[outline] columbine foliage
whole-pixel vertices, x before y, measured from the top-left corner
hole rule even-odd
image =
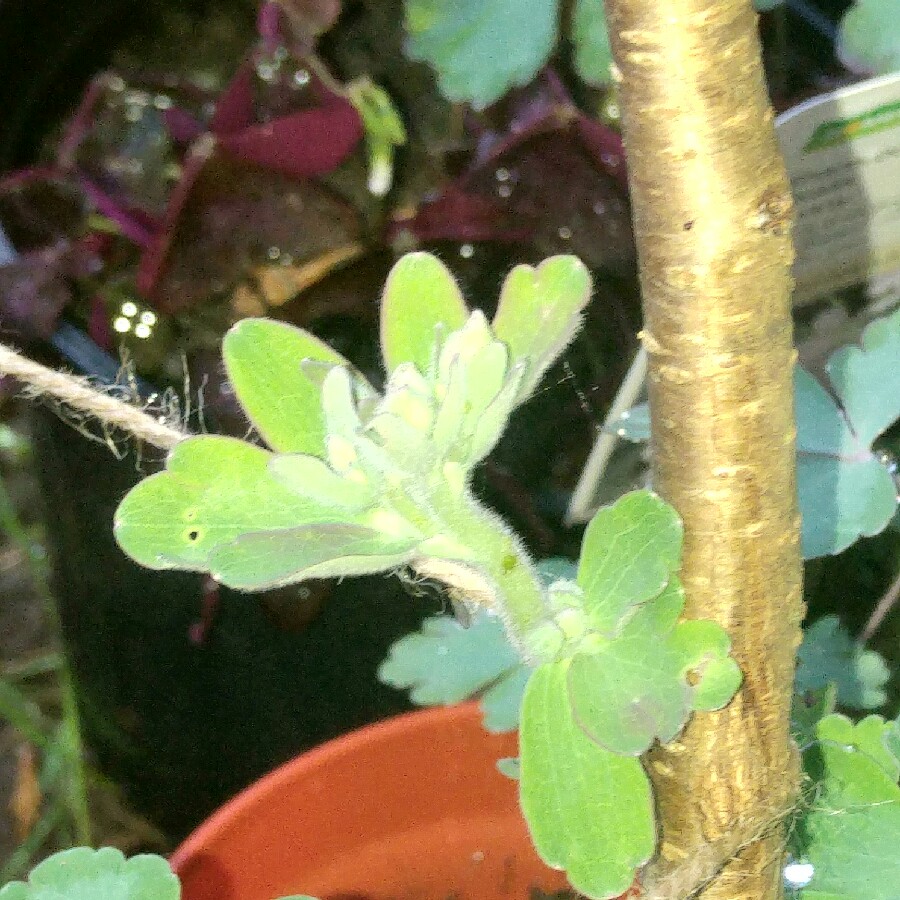
[[[841,715],[829,715],[819,721],[815,731],[816,741],[804,751],[804,766],[815,784],[793,836],[793,853],[796,858],[812,865],[812,880],[800,893],[801,900],[848,900],[864,897],[868,900],[894,900],[900,880],[900,788],[897,783],[900,772],[900,729],[897,722],[887,722],[879,716],[869,716],[855,724]]]
[[[509,90],[532,81],[548,62],[559,42],[558,25],[562,9],[571,9],[571,20],[568,32],[572,46],[574,68],[587,84],[599,86],[610,85],[612,60],[607,24],[602,0],[577,0],[567,7],[558,0],[458,0],[452,3],[441,0],[405,0],[406,51],[410,58],[429,63],[435,71],[441,91],[451,101],[468,102],[478,110],[496,102]],[[756,9],[768,12],[785,0],[755,0]],[[517,40],[509,40],[514,27]]]
[[[455,626],[432,621],[383,667],[383,678],[415,689],[420,700],[449,702],[480,690],[489,726],[501,730],[521,722],[521,802],[539,853],[549,864],[566,869],[574,886],[592,897],[611,897],[627,889],[655,848],[655,829],[650,784],[638,757],[656,740],[669,740],[681,730],[692,710],[721,708],[741,682],[726,633],[713,622],[680,622],[685,598],[677,578],[683,533],[676,513],[651,491],[634,492],[598,513],[586,532],[578,571],[551,563],[542,577],[506,524],[479,504],[469,487],[472,469],[493,449],[515,407],[524,402],[577,331],[590,291],[588,272],[574,257],[553,257],[536,268],[519,266],[506,278],[492,324],[478,311],[470,312],[448,270],[433,256],[412,253],[397,264],[386,283],[380,325],[387,383],[381,395],[331,349],[303,331],[267,320],[244,320],[229,332],[222,348],[230,380],[250,419],[271,450],[232,438],[205,436],[184,440],[170,455],[166,469],[136,486],[119,506],[114,530],[122,549],[146,566],[204,571],[235,589],[258,590],[316,577],[369,573],[406,567],[446,582],[459,600],[482,611],[473,626],[494,652],[469,656],[471,641]],[[448,680],[423,672],[443,647]]]
[[[863,334],[861,346],[844,347],[833,354],[826,367],[833,391],[840,403],[810,374],[798,366],[795,371],[795,406],[797,422],[797,463],[799,498],[802,519],[802,548],[805,559],[841,552],[862,537],[879,534],[897,513],[897,489],[889,462],[872,445],[900,416],[900,398],[896,374],[900,369],[900,310],[869,325]],[[649,413],[645,403],[630,410],[610,427],[621,437],[636,442],[649,440]]]
[[[856,0],[844,14],[839,27],[838,44],[838,54],[843,64],[853,71],[863,74],[886,74],[900,70],[900,29],[896,26],[900,18],[900,0]]]
[[[97,850],[80,847],[57,853],[33,869],[27,882],[11,882],[0,890],[0,900],[99,900],[179,900],[181,893],[180,885],[164,859],[151,855],[140,855],[126,860],[120,851],[112,848]]]
[[[836,616],[825,616],[805,628],[803,642],[798,652],[795,688],[797,693],[803,695],[821,690],[830,684],[834,685],[837,702],[844,707],[859,709],[874,709],[883,705],[887,699],[885,687],[890,679],[890,670],[879,653],[866,649],[853,640]]]
[[[112,848],[93,849],[88,847],[75,847],[50,856],[31,871],[27,882],[17,881],[9,883],[0,889],[0,900],[181,900],[181,884],[164,858],[150,854],[142,854],[126,859],[119,850]],[[317,900],[306,895],[293,895],[279,900]]]

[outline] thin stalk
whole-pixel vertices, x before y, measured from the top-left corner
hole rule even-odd
[[[618,440],[618,436],[610,426],[635,404],[645,384],[648,360],[646,348],[641,345],[610,407],[571,497],[564,521],[568,525],[587,522],[593,513],[599,484],[603,477]]]
[[[91,828],[85,770],[84,749],[74,683],[70,666],[65,654],[61,653],[57,676],[60,692],[64,732],[66,736],[64,743],[68,763],[67,782],[65,791],[66,803],[74,824],[76,838],[79,844],[87,845],[91,844]],[[19,519],[4,482],[0,477],[0,525],[28,562],[32,581],[44,607],[44,613],[50,628],[55,635],[62,635],[62,624],[50,586],[47,562],[42,549],[36,545]]]
[[[900,570],[894,580],[885,593],[878,602],[859,637],[858,642],[864,646],[872,638],[888,615],[900,599]]]
[[[798,762],[789,727],[794,661],[802,617],[799,521],[796,499],[792,372],[790,193],[773,126],[751,0],[607,0],[611,39],[618,72],[643,298],[655,488],[680,512],[686,526],[682,577],[687,594],[686,617],[716,620],[728,630],[745,679],[741,691],[723,711],[695,716],[679,739],[649,756],[661,824],[660,852],[645,881],[671,884],[670,896],[725,900],[775,900],[782,896],[783,824],[770,824],[778,811],[791,805],[798,785]]]

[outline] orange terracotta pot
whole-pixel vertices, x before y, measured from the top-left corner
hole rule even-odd
[[[507,898],[526,900],[534,887],[549,892],[566,887],[564,875],[545,866],[534,852],[518,806],[516,784],[496,771],[496,760],[516,754],[516,735],[490,735],[483,730],[477,704],[415,712],[378,723],[330,742],[284,765],[231,800],[190,836],[172,857],[172,866],[183,882],[183,900],[268,900],[290,894],[309,894],[328,900],[492,900]]]

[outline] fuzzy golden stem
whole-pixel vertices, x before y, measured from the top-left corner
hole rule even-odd
[[[757,838],[773,811],[788,805],[797,781],[796,758],[788,730],[794,663],[802,616],[799,523],[795,491],[792,379],[790,195],[767,100],[752,0],[606,0],[613,48],[618,69],[645,311],[644,344],[650,354],[649,383],[656,488],[683,516],[686,531],[683,574],[689,618],[711,618],[728,629],[746,681],[734,701],[722,712],[695,716],[678,742],[655,753],[650,761],[661,820],[660,856],[651,877],[660,877],[721,846],[724,865],[697,895],[709,900],[772,900],[781,896],[782,826],[776,825]],[[755,838],[727,863],[736,832]],[[677,897],[689,896],[698,885],[681,884]]]

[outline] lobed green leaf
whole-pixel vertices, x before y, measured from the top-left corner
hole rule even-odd
[[[380,529],[357,523],[323,523],[292,528],[241,534],[232,541],[215,548],[209,558],[209,572],[216,580],[237,590],[252,591],[265,590],[311,579],[373,574],[392,570],[409,562],[423,536],[412,530],[405,534],[389,535]]]
[[[342,511],[296,492],[274,478],[267,467],[274,456],[263,449],[233,438],[217,436],[201,436],[182,441],[170,453],[165,470],[149,477],[133,488],[118,507],[114,522],[114,533],[120,547],[139,563],[153,569],[181,569],[195,571],[211,571],[213,552],[248,533],[288,529],[304,525],[342,522]],[[345,521],[354,523],[353,513],[344,512]]]
[[[525,692],[520,733],[520,793],[522,808],[536,848],[542,859],[552,867],[564,869],[573,888],[591,898],[618,897],[632,885],[637,869],[648,861],[654,852],[656,839],[653,804],[649,781],[638,759],[609,752],[592,741],[576,721],[567,702],[569,660],[541,666],[532,675]]]
[[[481,0],[405,0],[406,52],[413,59],[428,62],[435,70],[441,91],[450,101],[467,102],[479,110],[493,103],[511,88],[526,84],[534,78],[552,53],[557,37],[557,0],[496,0],[487,4]]]
[[[669,742],[681,731],[693,709],[719,709],[730,701],[741,681],[741,673],[730,655],[730,641],[726,632],[712,621],[677,622],[684,608],[684,593],[678,580],[673,576],[660,595],[639,607],[617,638],[597,644],[593,651],[580,653],[571,660],[568,676],[568,696],[577,723],[594,740],[611,752],[635,756],[647,751],[654,741]]]
[[[469,698],[499,682],[512,672],[521,668],[519,656],[510,643],[500,620],[485,612],[479,612],[466,629],[452,616],[432,617],[424,621],[419,632],[411,634],[395,642],[378,671],[379,680],[394,687],[410,690],[410,700],[419,705],[453,704]]]
[[[582,324],[582,312],[590,300],[591,286],[590,274],[582,262],[575,256],[555,256],[544,261],[537,267],[522,265],[515,267],[507,276],[502,287],[493,326],[497,338],[508,345],[512,361],[527,363],[527,371],[518,389],[518,402],[524,402],[537,387],[543,374],[576,335]]]
[[[381,312],[381,342],[385,368],[389,375],[404,362],[412,363],[424,376],[432,367],[436,341],[463,327],[468,319],[468,309],[454,277],[443,263],[433,255],[421,252],[404,255],[393,267],[388,277],[382,297]]]
[[[180,883],[163,858],[151,855],[139,855],[127,860],[119,850],[112,848],[95,849],[78,847],[55,854],[42,862],[31,871],[27,882],[11,882],[0,890],[0,900],[114,900],[179,900],[181,893]]]
[[[837,702],[843,706],[859,709],[873,709],[881,706],[888,700],[885,687],[890,679],[890,670],[879,653],[862,647],[849,635],[837,616],[830,615],[821,618],[804,629],[803,641],[798,652],[794,691],[799,694],[821,690],[829,684],[835,684]]]
[[[266,319],[249,318],[240,321],[231,328],[223,340],[223,356],[228,376],[240,403],[252,423],[269,446],[276,451],[305,453],[324,457],[324,421],[321,408],[320,389],[303,370],[302,360],[313,360],[330,365],[348,366],[347,361],[329,346],[307,332],[284,323]]]
[[[869,75],[887,74],[900,70],[900,29],[896,26],[900,18],[900,0],[857,0],[846,11],[839,25],[837,52],[841,61],[854,72]]]
[[[812,878],[798,896],[806,900],[895,900],[900,879],[900,787],[896,784],[900,761],[888,748],[886,737],[892,733],[894,724],[872,715],[855,725],[843,716],[831,715],[819,721],[816,730],[817,741],[804,752],[804,766],[816,785],[810,805],[796,823],[793,855],[812,866]]]
[[[600,509],[587,527],[583,539],[577,581],[585,593],[587,612],[593,626],[606,637],[615,636],[636,607],[659,595],[680,564],[683,532],[681,522],[676,512],[655,493],[644,490],[629,493],[610,506]]]
[[[900,370],[900,308],[893,315],[871,322],[863,333],[861,347],[849,346],[836,351],[829,360],[827,367],[828,374],[858,440],[867,447],[900,417],[900,386],[897,381]],[[900,4],[896,4],[896,22],[900,22]]]

